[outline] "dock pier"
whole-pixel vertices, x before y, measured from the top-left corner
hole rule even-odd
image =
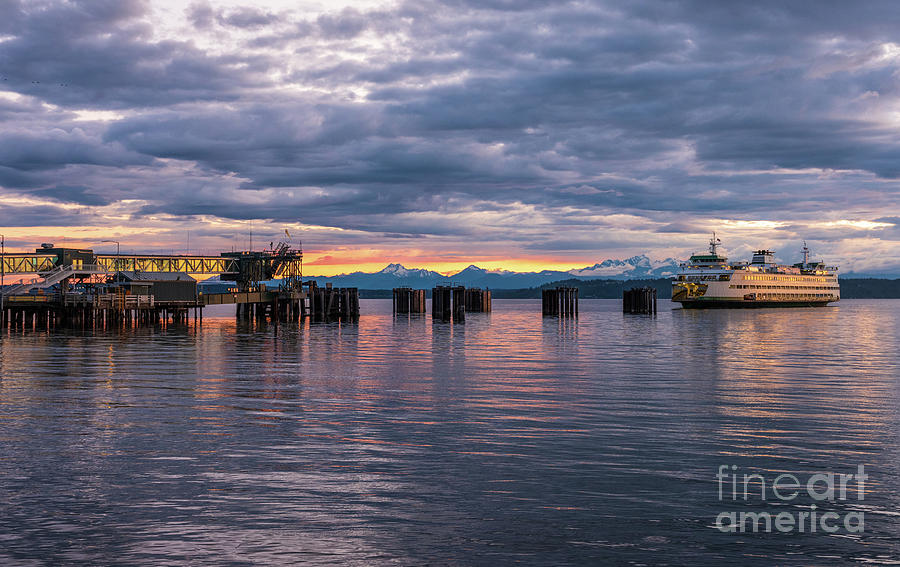
[[[270,321],[274,324],[296,322],[308,317],[313,321],[353,321],[359,318],[359,296],[357,288],[333,288],[329,283],[323,289],[310,282],[311,293],[294,291],[257,291],[234,293],[199,294],[190,302],[160,302],[153,295],[139,296],[106,294],[48,295],[6,296],[0,315],[0,328],[41,328],[45,327],[100,328],[126,327],[150,325],[187,324],[193,310],[193,319],[201,323],[203,308],[212,305],[234,304],[237,321]]]
[[[195,322],[202,322],[202,308],[212,305],[235,304],[237,320],[245,321],[295,322],[307,317],[315,321],[353,321],[359,317],[359,294],[356,288],[319,287],[315,281],[302,282],[302,251],[282,242],[262,251],[226,252],[217,256],[96,254],[90,249],[59,248],[47,243],[33,253],[0,253],[0,271],[4,276],[33,274],[39,277],[0,287],[0,327],[56,327],[109,328],[142,325],[187,324],[193,309]],[[217,275],[227,289],[217,293],[202,293],[192,275]],[[267,288],[263,281],[281,280],[277,290]]]
[[[138,296],[119,294],[65,295],[64,294],[5,296],[0,317],[0,328],[38,329],[63,327],[88,329],[138,326],[149,325],[185,324],[189,321],[191,307],[195,310],[195,321],[201,311],[199,302],[155,302],[153,295]]]

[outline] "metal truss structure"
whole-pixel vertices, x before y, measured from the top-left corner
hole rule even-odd
[[[237,262],[232,258],[208,256],[166,256],[146,255],[142,256],[124,255],[97,255],[96,263],[111,272],[120,271],[163,272],[179,272],[193,274],[213,274],[234,273],[238,271]]]
[[[56,267],[57,256],[53,255],[27,254],[16,254],[5,254],[0,257],[0,261],[2,261],[2,272],[6,274],[30,274],[50,271]]]
[[[302,276],[302,250],[293,248],[282,242],[275,248],[263,251],[223,253],[219,256],[163,255],[122,255],[104,254],[96,255],[90,250],[77,250],[81,257],[61,264],[64,252],[54,253],[13,253],[0,255],[0,272],[6,275],[23,274],[35,274],[45,276],[64,267],[81,277],[97,273],[114,273],[120,271],[151,272],[174,272],[201,275],[220,275],[224,281],[235,281],[243,291],[256,286],[261,282],[281,278],[283,288],[299,289]]]

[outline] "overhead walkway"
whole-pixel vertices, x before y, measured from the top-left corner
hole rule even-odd
[[[16,295],[26,293],[33,289],[46,289],[76,275],[101,275],[110,273],[107,269],[102,266],[96,265],[89,265],[85,266],[58,266],[46,272],[39,273],[40,278],[35,278],[29,281],[7,288],[3,290],[4,295]]]

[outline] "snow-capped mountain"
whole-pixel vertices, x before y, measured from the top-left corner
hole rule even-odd
[[[589,278],[604,277],[616,279],[626,278],[667,277],[673,275],[678,269],[679,262],[673,258],[657,261],[651,261],[646,255],[639,255],[624,260],[614,259],[608,259],[588,267],[569,271],[573,276]]]
[[[452,284],[495,289],[515,289],[533,287],[556,281],[575,278],[580,279],[625,279],[669,277],[678,270],[678,262],[672,258],[654,262],[641,254],[624,260],[608,259],[594,265],[568,271],[545,270],[538,272],[517,272],[505,270],[489,270],[473,265],[448,276],[427,269],[408,268],[398,263],[392,263],[376,273],[356,272],[334,276],[313,276],[319,283],[330,282],[339,287],[357,287],[363,289],[389,289],[402,286],[423,288],[439,285]]]
[[[398,263],[392,263],[373,275],[379,275],[393,276],[399,278],[420,278],[418,279],[434,277],[435,275],[440,276],[439,273],[423,269],[409,269]],[[362,274],[362,272],[355,272],[355,274]]]
[[[368,273],[359,271],[335,276],[314,276],[303,279],[313,279],[322,284],[330,282],[339,287],[355,287],[363,289],[389,289],[404,286],[424,288],[436,285],[440,282],[446,282],[447,278],[442,274],[430,270],[414,268],[410,269],[398,263],[391,263],[380,271],[372,273]]]

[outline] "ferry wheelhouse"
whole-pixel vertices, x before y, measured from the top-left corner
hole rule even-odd
[[[836,266],[826,267],[823,262],[809,262],[809,250],[805,242],[802,249],[803,261],[792,265],[775,264],[773,251],[767,250],[756,250],[750,262],[730,262],[717,251],[721,242],[714,234],[710,242],[709,254],[694,254],[687,263],[681,264],[681,271],[673,278],[672,301],[681,303],[684,308],[727,307],[782,307],[823,306],[840,300],[840,292]]]

